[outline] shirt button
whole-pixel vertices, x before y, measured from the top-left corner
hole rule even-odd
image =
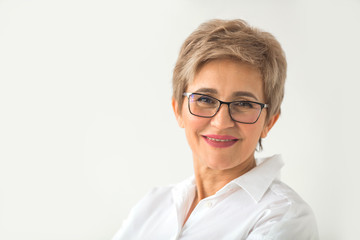
[[[211,208],[213,205],[214,204],[210,201],[209,200],[206,204],[206,207]]]

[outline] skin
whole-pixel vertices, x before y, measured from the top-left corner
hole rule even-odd
[[[172,104],[176,118],[180,127],[184,128],[188,143],[192,150],[194,169],[197,191],[193,203],[184,224],[196,206],[201,200],[214,194],[232,180],[244,174],[256,166],[255,162],[254,154],[259,138],[265,138],[270,130],[277,121],[279,114],[272,116],[266,122],[266,109],[263,110],[257,122],[253,124],[244,124],[235,122],[230,118],[227,105],[222,105],[217,114],[211,118],[203,118],[192,115],[188,109],[186,96],[180,105],[174,98]],[[223,101],[227,101],[246,100],[264,103],[263,81],[260,72],[254,67],[248,64],[226,59],[220,59],[211,61],[202,66],[195,76],[193,81],[188,87],[186,92],[195,92],[207,94]],[[229,135],[239,139],[235,144],[230,147],[224,148],[217,148],[209,145],[205,140],[203,136],[208,134],[225,135]],[[237,92],[238,96],[234,96]]]

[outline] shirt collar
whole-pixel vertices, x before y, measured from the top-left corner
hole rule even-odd
[[[186,198],[190,198],[195,195],[196,185],[194,176],[192,176],[175,185],[172,189],[172,194],[175,200],[177,201],[181,201],[185,199]]]
[[[224,193],[230,188],[235,185],[245,190],[251,197],[254,201],[259,202],[274,180],[280,175],[280,171],[284,164],[281,155],[274,155],[270,157],[256,159],[257,166],[248,172],[237,178],[233,180],[217,192],[214,196],[218,196]],[[181,202],[187,199],[193,199],[196,189],[196,185],[195,178],[196,177],[192,176],[177,184],[173,187],[172,192],[174,198],[176,202]]]
[[[281,155],[275,155],[270,157],[258,159],[256,160],[257,166],[248,172],[232,181],[243,189],[251,196],[254,201],[259,202],[272,183],[279,175],[280,171],[284,164]]]

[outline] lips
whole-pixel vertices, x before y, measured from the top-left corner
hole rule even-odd
[[[224,148],[229,147],[235,144],[239,139],[229,135],[204,135],[202,136],[204,139],[210,146],[218,148]]]

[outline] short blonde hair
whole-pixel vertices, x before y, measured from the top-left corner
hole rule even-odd
[[[274,36],[269,33],[250,26],[244,21],[239,19],[233,20],[222,20],[214,19],[201,24],[185,41],[182,46],[173,72],[173,97],[181,106],[183,101],[183,94],[202,65],[212,60],[225,58],[247,63],[256,67],[261,73],[263,78],[265,101],[269,105],[267,119],[280,112],[280,106],[283,99],[287,64],[285,55],[279,43]],[[181,107],[179,107],[179,113],[181,113]]]

